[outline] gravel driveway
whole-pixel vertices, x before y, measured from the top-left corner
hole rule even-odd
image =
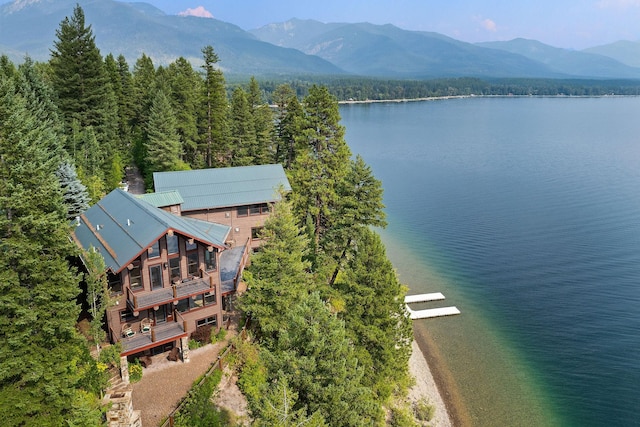
[[[189,363],[167,361],[166,354],[154,356],[152,364],[148,368],[144,368],[141,381],[132,385],[133,389],[132,397],[134,410],[141,410],[142,426],[147,427],[158,426],[180,402],[198,377],[204,374],[213,363],[217,362],[217,357],[220,351],[225,348],[230,338],[235,335],[237,331],[230,329],[225,340],[215,344],[210,344],[195,350],[190,351],[190,359]]]

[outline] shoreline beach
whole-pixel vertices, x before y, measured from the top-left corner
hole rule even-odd
[[[471,426],[472,422],[463,400],[459,392],[454,378],[432,337],[425,329],[414,327],[414,340],[412,344],[412,354],[409,361],[409,368],[411,375],[415,378],[416,384],[410,391],[409,398],[413,402],[424,397],[435,409],[434,417],[430,424],[435,427],[457,426]]]

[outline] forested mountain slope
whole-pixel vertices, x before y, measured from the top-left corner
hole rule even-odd
[[[0,53],[8,54],[13,61],[21,62],[26,52],[35,60],[47,60],[60,21],[71,14],[75,5],[79,4],[84,9],[87,23],[92,26],[98,47],[104,55],[112,52],[115,56],[122,54],[132,63],[144,52],[157,64],[166,65],[181,56],[197,64],[201,63],[200,49],[207,45],[213,45],[220,58],[220,67],[226,72],[237,74],[342,74],[343,70],[316,56],[308,55],[296,50],[279,47],[259,40],[236,25],[213,19],[167,15],[158,9],[146,3],[127,3],[110,0],[50,0],[28,1],[18,0],[0,7]]]

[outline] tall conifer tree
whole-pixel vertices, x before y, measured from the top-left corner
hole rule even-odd
[[[231,166],[231,154],[227,139],[228,135],[227,117],[228,113],[228,104],[223,74],[216,65],[220,61],[212,46],[208,45],[202,49],[204,62],[202,66],[203,72],[202,103],[200,125],[201,144],[205,159],[206,167],[219,166]]]
[[[261,250],[253,255],[248,277],[248,284],[251,290],[242,296],[240,304],[244,312],[251,312],[252,316],[256,319],[265,339],[269,339],[270,335],[279,327],[282,313],[292,308],[308,291],[309,278],[307,272],[309,265],[304,259],[308,244],[305,237],[301,232],[297,225],[288,202],[282,201],[273,206],[271,216],[266,220],[261,236],[264,240]]]
[[[253,160],[252,164],[264,164],[273,162],[275,153],[274,140],[275,136],[274,119],[274,115],[268,104],[264,102],[260,87],[256,79],[252,76],[250,81],[247,99],[251,113],[256,142],[253,152]]]
[[[74,9],[72,18],[67,17],[62,21],[59,28],[56,32],[57,39],[54,43],[55,49],[51,50],[52,81],[57,97],[60,109],[69,129],[73,120],[77,120],[82,127],[92,126],[96,132],[96,136],[102,148],[106,151],[117,137],[117,122],[115,101],[109,81],[100,52],[96,45],[91,26],[85,26],[85,17],[83,9],[78,4]]]
[[[231,166],[246,166],[255,164],[255,154],[257,141],[250,108],[245,91],[241,87],[237,87],[234,91],[232,96],[230,113],[231,147],[232,156],[231,161]]]
[[[177,131],[175,115],[168,98],[162,90],[158,90],[154,98],[146,130],[148,135],[147,155],[145,167],[145,173],[147,180],[147,187],[151,186],[153,172],[185,169],[185,165],[181,160],[181,147],[180,138]]]
[[[202,167],[204,164],[204,159],[198,152],[198,141],[199,137],[197,124],[199,101],[199,96],[201,89],[202,81],[200,77],[193,69],[190,63],[185,58],[181,57],[169,65],[167,69],[168,82],[170,90],[170,99],[173,108],[176,113],[176,128],[182,143],[182,151],[185,161],[193,167]]]
[[[100,425],[100,416],[95,395],[103,385],[96,376],[98,372],[85,344],[76,331],[75,324],[79,314],[76,298],[79,292],[79,276],[70,270],[66,258],[75,254],[75,248],[69,240],[69,227],[59,185],[54,173],[60,160],[60,144],[52,128],[32,114],[25,99],[16,92],[11,81],[0,78],[0,304],[2,308],[0,319],[0,417],[5,425]]]
[[[71,220],[80,215],[88,209],[91,200],[88,194],[87,189],[80,181],[73,165],[67,162],[63,162],[56,171],[56,176],[58,177],[63,194],[63,198],[67,211],[67,218]]]
[[[297,155],[290,172],[292,187],[291,199],[298,218],[304,220],[309,218],[311,237],[314,250],[313,258],[314,268],[324,265],[320,258],[324,235],[337,219],[335,209],[340,202],[339,185],[346,178],[350,168],[350,151],[344,139],[345,128],[339,123],[340,119],[337,101],[329,92],[327,88],[314,85],[309,91],[309,95],[304,99],[304,118],[301,137],[304,143],[304,151]]]

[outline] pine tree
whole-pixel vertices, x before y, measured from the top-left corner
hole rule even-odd
[[[374,227],[386,227],[383,199],[383,191],[381,182],[374,177],[371,169],[359,155],[351,163],[351,168],[344,180],[338,184],[339,201],[335,208],[336,214],[336,219],[325,237],[324,249],[334,257],[336,266],[329,282],[331,286],[335,281],[349,250],[352,246],[353,238],[361,228]]]
[[[290,171],[290,176],[293,190],[291,198],[296,216],[301,219],[310,218],[313,226],[311,239],[315,249],[312,261],[315,268],[322,266],[321,253],[324,235],[337,219],[335,208],[340,204],[339,186],[349,173],[351,153],[344,139],[344,127],[339,124],[340,118],[337,101],[331,96],[326,87],[314,86],[309,90],[309,94],[304,101],[304,119],[301,138],[304,142],[304,150],[297,155]]]
[[[200,120],[201,150],[204,154],[206,167],[231,165],[231,154],[228,139],[228,126],[227,122],[228,112],[228,106],[224,76],[216,65],[220,60],[211,45],[202,48],[204,63],[202,67],[204,72],[202,91],[202,116]]]
[[[185,169],[186,165],[181,160],[181,147],[180,138],[177,132],[175,115],[168,98],[162,90],[158,90],[154,98],[150,113],[149,120],[146,127],[146,131],[148,135],[147,154],[145,169],[145,173],[147,178],[147,186],[151,187],[152,175],[153,172],[179,170]]]
[[[11,62],[8,56],[3,53],[0,57],[0,74],[5,78],[13,78],[16,76],[17,72],[15,65]]]
[[[60,116],[58,107],[53,100],[55,97],[53,89],[45,80],[30,57],[28,55],[18,69],[19,73],[18,88],[21,93],[26,99],[32,112],[38,116],[41,121],[48,124],[52,131],[56,133],[62,147],[64,144],[64,124]]]
[[[305,147],[300,147],[301,143],[302,125],[304,117],[304,112],[292,88],[288,85],[280,85],[273,94],[277,109],[276,123],[277,145],[275,156],[275,161],[283,165],[285,169],[289,169],[295,159],[296,153]]]
[[[257,141],[250,108],[247,99],[246,94],[241,87],[237,87],[233,93],[231,101],[230,119],[231,141],[231,150],[232,154],[231,161],[231,166],[246,166],[255,164],[255,156]]]
[[[282,317],[278,333],[278,338],[264,353],[265,362],[270,372],[275,373],[274,378],[284,378],[287,382],[298,394],[297,408],[306,406],[308,415],[317,412],[324,417],[329,426],[369,426],[381,421],[382,413],[380,406],[374,399],[372,391],[362,384],[363,371],[356,357],[355,350],[346,334],[344,324],[332,314],[316,292],[309,296],[305,297]]]
[[[95,363],[74,327],[80,310],[75,301],[79,291],[79,276],[70,270],[66,258],[75,254],[75,248],[69,239],[69,227],[55,170],[59,164],[59,142],[54,132],[29,111],[28,102],[18,94],[10,79],[0,79],[0,247],[0,325],[0,417],[6,425],[34,425],[53,426],[77,423],[98,426],[101,422],[95,394],[102,386]]]
[[[105,151],[112,147],[113,141],[117,140],[117,109],[109,81],[100,52],[96,45],[91,26],[85,26],[85,14],[78,4],[74,9],[72,17],[66,17],[61,23],[59,28],[56,32],[57,39],[54,43],[55,49],[51,50],[52,83],[57,96],[59,108],[69,129],[73,120],[77,120],[81,127],[93,126],[96,136],[101,148]]]
[[[156,91],[156,71],[151,59],[143,53],[141,57],[137,60],[134,66],[132,78],[133,86],[133,101],[134,111],[132,123],[133,145],[133,157],[136,164],[144,171],[144,168],[147,155],[146,150],[148,140],[147,129],[152,102]]]
[[[116,60],[111,53],[105,57],[105,67],[117,106],[118,124],[118,138],[122,144],[121,149],[117,151],[121,157],[128,158],[130,155],[132,140],[132,125],[134,113],[134,109],[133,102],[134,98],[133,93],[133,80],[128,65],[124,56],[120,54]]]
[[[201,90],[202,80],[194,70],[189,62],[185,58],[181,57],[169,65],[167,69],[168,84],[170,89],[170,96],[171,104],[176,114],[176,128],[182,142],[182,152],[184,156],[184,160],[193,167],[202,167],[204,164],[203,158],[198,152],[198,141],[199,137],[197,124],[199,100],[199,95]]]
[[[251,114],[256,141],[252,156],[253,160],[252,164],[260,165],[273,162],[275,154],[274,139],[275,135],[274,120],[274,116],[272,111],[268,104],[263,101],[263,97],[257,80],[251,76],[247,98]]]
[[[408,381],[408,360],[410,356],[413,333],[411,321],[405,314],[404,297],[406,290],[400,283],[392,265],[386,256],[385,247],[378,235],[367,228],[361,228],[354,238],[354,250],[346,268],[341,282],[336,285],[342,293],[346,302],[346,308],[342,314],[351,336],[360,349],[359,358],[365,367],[364,383],[375,391],[381,400],[387,399],[395,388],[406,385]]]
[[[274,381],[261,402],[260,411],[254,425],[257,427],[296,427],[300,426],[311,427],[323,427],[327,426],[319,412],[315,412],[311,416],[307,416],[307,408],[296,405],[297,401],[297,393],[289,387],[286,379],[282,378]]]
[[[71,220],[80,215],[89,208],[90,198],[87,192],[87,188],[83,185],[78,177],[74,166],[68,162],[64,162],[59,167],[56,172],[63,194],[64,201],[67,211],[67,218]]]
[[[308,243],[297,226],[288,202],[283,201],[273,206],[271,215],[265,222],[261,237],[265,240],[260,250],[253,255],[251,265],[248,270],[247,280],[250,290],[244,294],[240,300],[240,306],[243,311],[250,313],[253,319],[257,320],[263,339],[269,339],[270,335],[278,328],[282,313],[287,311],[298,302],[301,297],[308,293],[309,278],[307,272],[309,265],[303,259],[307,249]]]

